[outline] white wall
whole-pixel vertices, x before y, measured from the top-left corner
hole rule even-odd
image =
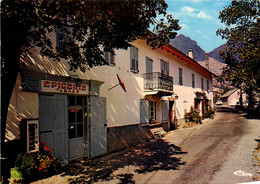
[[[17,81],[12,94],[9,106],[7,118],[6,137],[7,140],[13,140],[20,139],[20,121],[23,119],[33,118],[37,118],[39,117],[38,110],[39,104],[38,97],[38,93],[22,92],[21,87],[21,78],[22,77],[18,76]]]
[[[48,73],[53,75],[66,76],[77,74],[80,78],[88,80],[97,80],[105,82],[101,85],[100,92],[101,96],[106,97],[107,101],[107,122],[109,127],[114,126],[123,126],[123,125],[140,123],[140,99],[144,99],[144,83],[142,74],[146,72],[146,57],[153,59],[153,68],[154,72],[160,72],[160,59],[169,62],[169,75],[173,77],[173,82],[174,86],[173,91],[179,97],[176,101],[177,118],[183,118],[184,114],[184,109],[189,112],[190,106],[194,105],[195,91],[201,91],[201,85],[200,81],[202,76],[204,79],[204,89],[206,89],[206,84],[207,78],[210,82],[210,91],[205,93],[209,99],[213,100],[212,89],[212,83],[211,78],[206,76],[198,69],[188,64],[186,64],[180,59],[165,50],[159,49],[154,50],[145,44],[145,41],[139,40],[133,43],[139,50],[139,73],[134,73],[130,71],[130,49],[126,50],[116,50],[115,53],[116,54],[115,58],[116,66],[104,66],[94,67],[84,73],[79,71],[75,72],[69,71],[69,67],[67,61],[63,60],[59,62],[53,62],[52,60],[35,53],[32,58],[28,56],[27,60],[29,60],[36,65],[27,65],[27,67],[36,72],[41,72]],[[8,131],[8,139],[15,139],[19,138],[19,121],[23,118],[33,118],[38,117],[38,94],[34,93],[22,92],[20,88],[20,78],[17,82],[11,101],[9,109],[7,128],[13,131]],[[127,92],[125,93],[122,88],[118,86],[110,90],[108,89],[118,84],[117,73],[125,84]],[[179,67],[183,68],[183,86],[178,86],[179,78]],[[191,76],[192,72],[196,77],[195,88],[191,88]],[[160,103],[157,103],[157,118],[161,119]]]

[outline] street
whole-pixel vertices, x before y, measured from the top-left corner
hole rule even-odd
[[[257,176],[257,168],[253,166],[252,153],[256,145],[254,139],[260,135],[260,120],[247,120],[240,114],[224,110],[224,112],[217,112],[215,119],[196,126],[191,128],[180,129],[170,132],[162,139],[154,139],[113,154],[107,155],[96,159],[84,161],[83,159],[76,162],[70,165],[65,173],[43,180],[34,183],[63,183],[67,182],[76,183],[148,183],[229,183],[237,183],[255,181]]]

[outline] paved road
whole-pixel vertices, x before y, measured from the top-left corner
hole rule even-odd
[[[143,184],[144,183],[198,183],[236,183],[253,181],[256,176],[257,169],[252,166],[252,152],[254,147],[256,147],[256,143],[253,139],[260,135],[260,120],[246,120],[239,114],[232,112],[226,112],[222,112],[218,113],[215,119],[203,124],[191,128],[175,130],[168,134],[162,139],[155,139],[141,144],[123,151],[90,161],[86,161],[82,160],[74,163],[65,174],[56,176],[48,179],[36,182],[37,183],[63,183],[67,182],[76,183],[137,183]],[[239,176],[232,174],[236,171],[251,176]]]

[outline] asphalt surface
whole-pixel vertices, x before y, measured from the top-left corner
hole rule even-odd
[[[169,133],[162,139],[155,139],[132,147],[122,151],[92,160],[86,160],[82,159],[75,162],[69,166],[65,173],[43,180],[38,181],[34,183],[118,183],[150,183],[194,183],[238,183],[255,181],[257,176],[257,168],[253,166],[252,153],[257,143],[253,140],[260,135],[260,120],[246,120],[243,115],[232,109],[220,109],[221,112],[217,113],[214,120],[211,120],[195,127],[176,130]]]

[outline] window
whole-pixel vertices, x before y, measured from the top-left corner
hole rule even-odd
[[[150,101],[149,102],[149,119],[152,120],[156,120],[156,102]]]
[[[115,65],[115,55],[113,53],[109,52],[105,52],[104,54],[106,62],[109,64],[107,65],[113,65],[111,66]]]
[[[153,71],[153,60],[147,57],[146,58],[146,73],[152,73]]]
[[[63,49],[66,43],[68,43],[72,38],[73,40],[72,35],[72,30],[71,28],[67,28],[63,27],[64,28],[58,28],[58,30],[56,34],[56,49],[59,50]]]
[[[207,79],[207,91],[209,91],[209,81]]]
[[[159,60],[161,61],[161,73],[168,75],[169,75],[169,63],[163,60]]]
[[[132,72],[139,72],[138,67],[138,48],[137,48],[133,46],[131,46],[130,49],[130,63],[131,61],[130,66],[132,68],[130,68]]]
[[[192,74],[192,88],[195,88],[195,76],[196,75]]]
[[[202,77],[201,79],[201,89],[204,90],[204,85],[203,82],[204,84],[204,79]]]
[[[39,125],[38,120],[27,120],[26,125],[27,133],[26,131],[27,137],[27,152],[31,152],[38,151],[39,149],[38,144],[39,146],[39,129],[38,131]]]
[[[83,137],[83,114],[84,108],[83,109],[84,100],[83,102],[84,97],[80,96],[69,96],[69,102],[68,113],[68,117],[69,137],[70,139],[73,138]]]
[[[181,68],[179,68],[179,85],[183,85],[183,69]]]

